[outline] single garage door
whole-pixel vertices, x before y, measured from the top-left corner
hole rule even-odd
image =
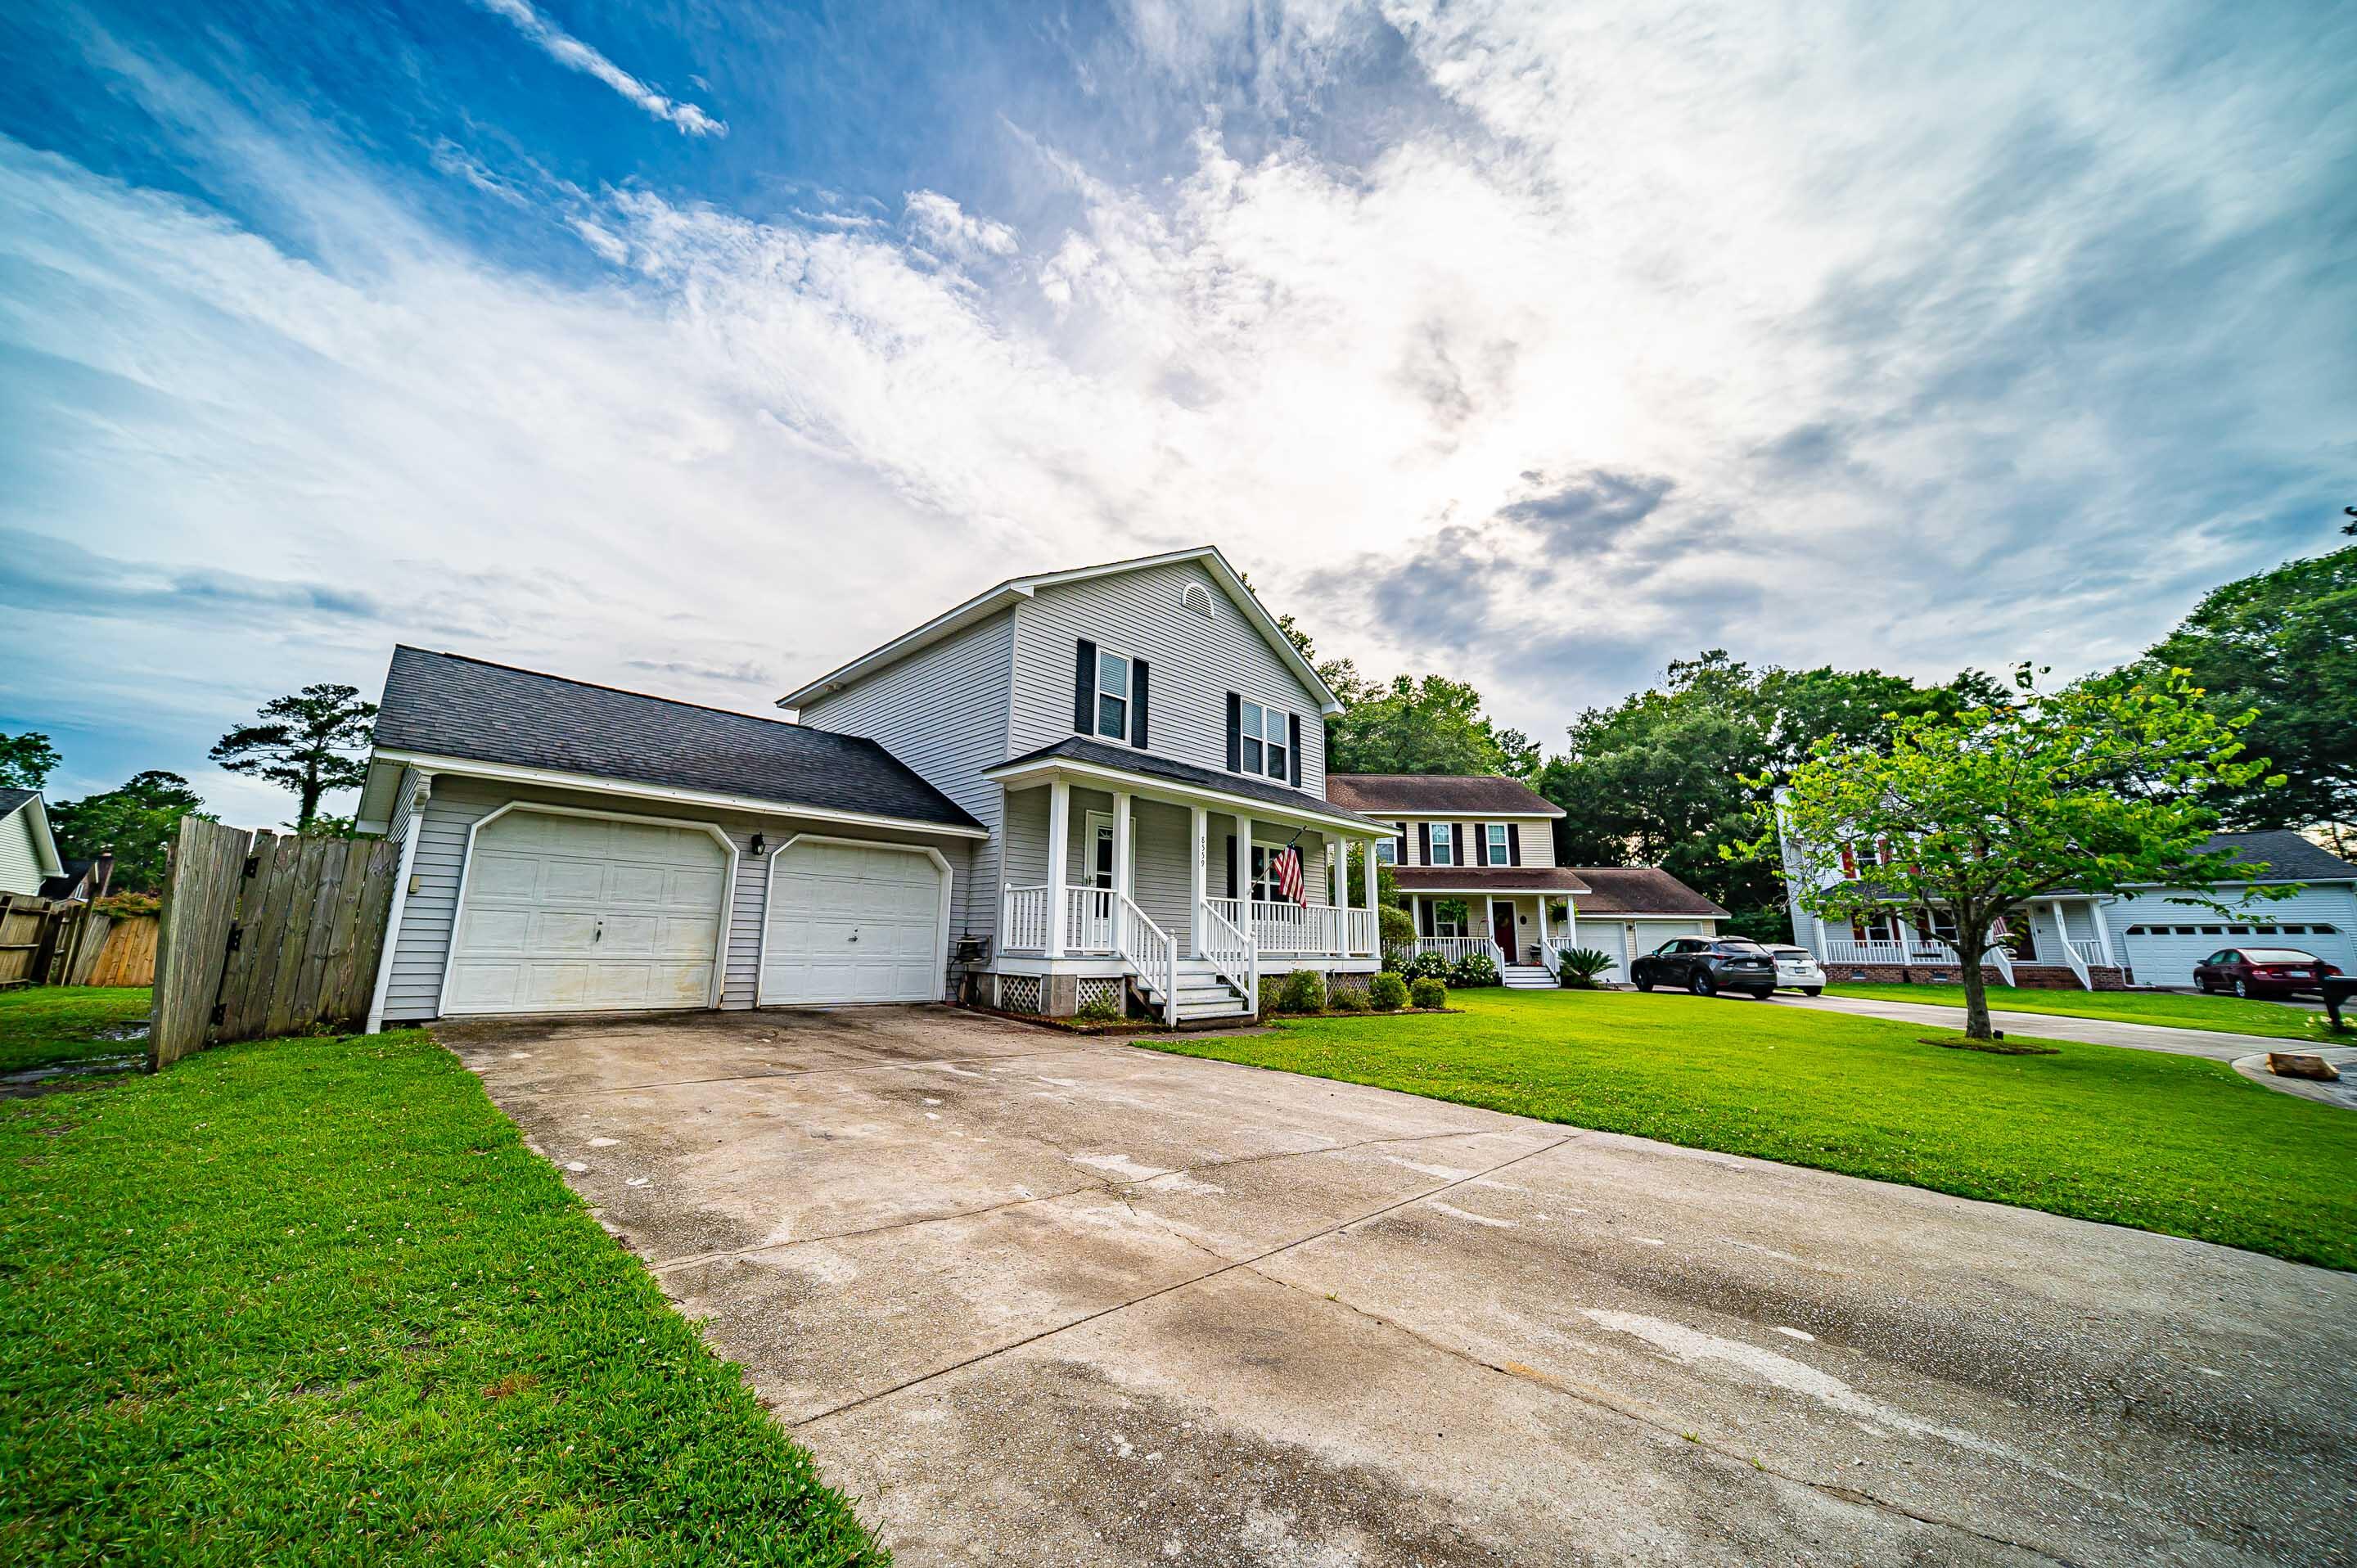
[[[485,821],[474,832],[442,1011],[453,1014],[675,1009],[711,1006],[729,855],[722,842],[701,826],[573,814],[515,806]]]
[[[767,1005],[938,1001],[944,992],[943,910],[946,871],[923,851],[807,837],[784,847],[771,860],[759,1001]]]
[[[2357,967],[2357,946],[2338,926],[2294,921],[2278,926],[2274,934],[2261,934],[2250,925],[2236,929],[2215,925],[2185,927],[2143,923],[2132,925],[2117,938],[2133,970],[2136,983],[2142,986],[2191,987],[2193,966],[2218,950],[2240,947],[2276,947],[2305,950],[2348,972]]]

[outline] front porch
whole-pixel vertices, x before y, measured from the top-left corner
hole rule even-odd
[[[1986,955],[1986,965],[2004,984],[2032,988],[2125,989],[2127,971],[2118,956],[2100,900],[2083,896],[2064,896],[2038,901],[2024,919],[2010,924]],[[1962,961],[1953,945],[1954,925],[1935,909],[1907,917],[1893,914],[1872,921],[1855,921],[1846,933],[1825,926],[1822,960],[1830,978],[1839,981],[1939,983],[1961,980]]]
[[[1373,856],[1364,854],[1355,886],[1347,874],[1351,844],[1371,845],[1383,832],[1302,795],[1298,804],[1255,800],[1196,784],[1053,761],[1006,779],[1002,883],[996,949],[986,967],[996,976],[1039,977],[1039,1010],[1050,1013],[1107,995],[1103,980],[1131,987],[1167,1021],[1255,1012],[1261,976],[1307,968],[1340,974],[1371,974],[1381,966]],[[1303,903],[1285,897],[1278,885],[1280,853],[1289,847],[1301,854]]]

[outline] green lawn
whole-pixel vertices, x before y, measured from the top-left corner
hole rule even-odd
[[[2304,1009],[2229,996],[2126,992],[2055,991],[1991,985],[1986,993],[1990,1008],[2297,1039],[2321,1038],[2311,1022],[2320,1016]],[[1961,985],[1926,984],[1844,984],[1828,986],[1826,994],[1950,1006],[1962,1010],[1964,1000]]]
[[[222,1047],[152,1077],[0,1107],[0,1562],[880,1563],[888,1559],[744,1386],[491,1104],[474,1078],[422,1032],[356,1039],[305,1039]]]
[[[105,1034],[148,1017],[151,993],[147,988],[45,987],[23,987],[0,993],[0,1072],[11,1072],[96,1058],[144,1055],[145,1039],[104,1038]]]
[[[1922,1042],[1962,1036],[1921,1026],[1749,1002],[1609,992],[1474,990],[1451,993],[1459,1015],[1290,1021],[1258,1036],[1141,1037],[1150,1047],[1368,1084],[1553,1121],[1881,1179],[2229,1244],[2337,1268],[2357,1268],[2357,1114],[2255,1086],[2210,1059],[2054,1041],[2055,1055],[1998,1056]]]

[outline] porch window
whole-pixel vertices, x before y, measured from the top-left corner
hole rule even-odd
[[[1431,865],[1447,866],[1456,865],[1453,837],[1455,829],[1451,823],[1435,822],[1431,824]]]
[[[1443,938],[1461,938],[1469,936],[1469,905],[1462,900],[1447,899],[1437,901],[1433,907],[1434,936]]]
[[[1131,688],[1131,660],[1125,656],[1101,650],[1098,658],[1097,733],[1103,737],[1125,742],[1128,738]]]
[[[1504,866],[1511,863],[1508,827],[1501,823],[1491,823],[1486,826],[1487,846],[1487,864],[1493,866]]]

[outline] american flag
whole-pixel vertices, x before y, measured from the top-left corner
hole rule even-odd
[[[1306,906],[1306,893],[1303,877],[1301,858],[1297,850],[1289,847],[1278,852],[1275,869],[1277,889],[1280,898]]]

